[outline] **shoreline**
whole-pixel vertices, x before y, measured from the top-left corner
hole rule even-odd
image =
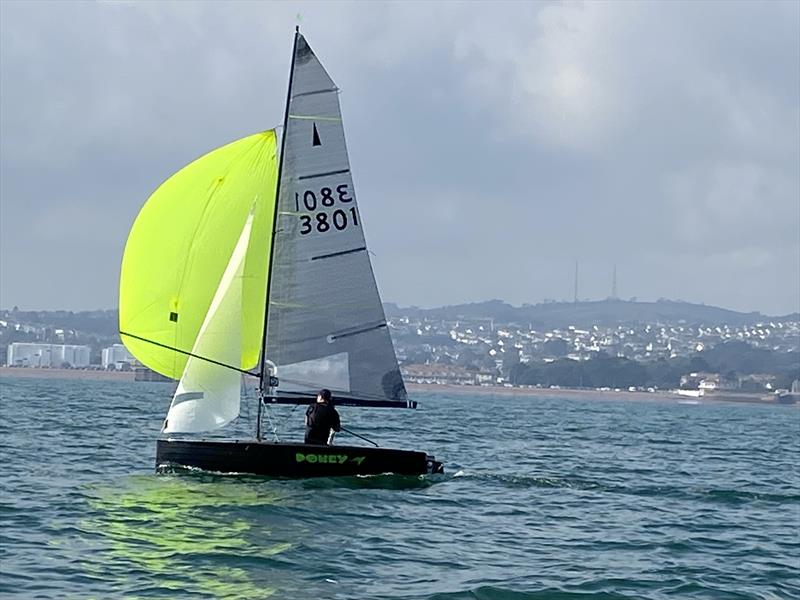
[[[409,383],[405,385],[409,391],[417,391],[433,393],[444,392],[458,394],[507,396],[520,397],[556,397],[573,399],[592,398],[602,398],[619,399],[621,395],[634,400],[681,399],[685,398],[667,391],[649,392],[607,391],[601,390],[574,388],[532,388],[478,385],[429,384]]]
[[[764,399],[769,393],[741,393],[731,392],[706,394],[699,397],[685,396],[671,390],[659,390],[652,392],[620,390],[621,391],[577,388],[559,388],[555,389],[528,387],[478,386],[443,384],[427,384],[409,383],[405,385],[409,392],[446,393],[472,395],[486,395],[520,397],[544,397],[577,400],[583,399],[590,400],[670,401],[685,404],[726,403],[746,403],[750,404],[792,406],[773,399]]]
[[[7,377],[11,378],[30,379],[58,379],[81,380],[114,381],[135,381],[135,373],[132,371],[116,371],[46,368],[16,367],[0,367],[0,379]]]
[[[570,400],[604,400],[657,401],[670,401],[687,404],[722,403],[741,403],[800,407],[800,404],[785,404],[773,399],[768,399],[769,393],[739,393],[731,392],[707,394],[696,398],[684,396],[668,390],[659,390],[654,392],[601,390],[574,388],[560,388],[556,389],[527,387],[483,386],[408,383],[406,386],[409,392],[437,393],[479,396],[546,397]],[[0,378],[85,380],[135,382],[135,375],[134,371],[115,371],[45,368],[0,367]],[[170,380],[162,383],[176,383]]]

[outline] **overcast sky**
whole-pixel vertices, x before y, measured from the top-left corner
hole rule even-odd
[[[580,298],[609,297],[616,263],[619,297],[652,300],[665,297],[779,315],[800,309],[800,2],[377,3],[2,2],[0,8],[0,308],[83,310],[116,306],[120,255],[137,210],[159,183],[183,165],[216,146],[282,122],[293,30],[297,23],[339,87],[353,176],[383,300],[426,306],[501,298],[516,304],[572,298],[575,260],[580,261]]]

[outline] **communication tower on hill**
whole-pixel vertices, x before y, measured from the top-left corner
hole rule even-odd
[[[574,278],[574,303],[578,303],[578,262],[576,259],[575,263]]]
[[[612,282],[611,299],[618,299],[617,290],[617,268],[615,263],[613,269]]]

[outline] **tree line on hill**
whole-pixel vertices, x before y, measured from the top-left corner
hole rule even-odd
[[[603,353],[588,361],[577,361],[564,358],[547,363],[518,363],[509,368],[509,381],[518,385],[531,385],[596,388],[603,387],[617,388],[640,387],[653,387],[661,389],[674,389],[680,386],[682,376],[697,372],[717,373],[730,380],[753,374],[775,375],[774,388],[788,389],[792,381],[800,376],[800,355],[796,352],[778,353],[765,349],[756,348],[745,342],[735,341],[717,345],[709,350],[686,357],[642,362],[620,357],[613,357]]]

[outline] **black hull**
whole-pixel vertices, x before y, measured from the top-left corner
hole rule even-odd
[[[422,452],[367,447],[310,445],[294,443],[280,443],[250,440],[220,441],[158,439],[156,453],[156,472],[185,468],[192,468],[221,473],[242,473],[280,477],[304,478],[330,476],[372,475],[388,473],[407,475],[420,475],[443,472],[442,464]]]

